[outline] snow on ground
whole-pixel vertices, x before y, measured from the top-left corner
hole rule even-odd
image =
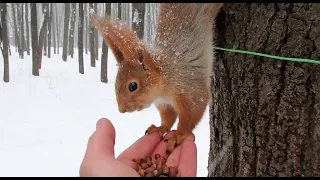
[[[63,62],[61,57],[62,48],[59,55],[52,54],[51,60],[44,56],[39,78],[31,75],[31,56],[25,55],[25,59],[20,59],[12,46],[11,50],[14,53],[10,57],[10,82],[5,84],[2,80],[3,74],[3,60],[1,55],[0,60],[0,146],[0,176],[78,176],[80,164],[84,154],[88,139],[95,129],[96,121],[103,116],[110,119],[115,127],[116,133],[115,156],[119,155],[126,148],[143,135],[145,130],[152,124],[160,125],[160,116],[154,106],[139,112],[120,114],[118,110],[115,98],[114,85],[117,69],[113,55],[109,50],[108,73],[109,84],[100,83],[100,59],[95,68],[90,67],[89,54],[84,56],[85,68],[85,75],[78,74],[78,53],[75,49],[75,59],[68,58],[68,62]],[[207,163],[209,148],[209,117],[208,108],[201,122],[194,131],[196,137],[198,165],[197,176],[207,176]],[[98,56],[102,54],[100,48]]]

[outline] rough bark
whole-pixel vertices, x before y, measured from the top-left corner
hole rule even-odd
[[[95,49],[94,44],[95,46],[94,41],[94,31],[95,29],[93,25],[91,23],[90,26],[90,33],[89,37],[90,49],[90,57],[91,67],[95,67],[96,66],[95,63]],[[89,3],[89,8],[93,9],[93,3]]]
[[[62,57],[63,61],[67,61],[68,47],[68,34],[69,28],[70,12],[70,3],[65,3],[65,10],[64,25],[63,42],[63,52]]]
[[[25,17],[26,33],[26,47],[27,55],[30,55],[30,39],[29,24],[29,3],[25,3]]]
[[[32,55],[32,75],[37,76],[39,76],[39,61],[38,48],[39,50],[38,43],[38,35],[37,28],[38,30],[37,19],[37,4],[35,3],[30,3],[31,21],[31,37]]]
[[[10,78],[9,77],[9,60],[8,49],[9,45],[8,38],[7,19],[7,3],[2,3],[0,4],[1,16],[1,37],[2,47],[1,47],[3,59],[4,61],[4,68],[3,81],[7,83],[8,83]]]
[[[139,13],[137,15],[137,19],[140,21],[134,22],[133,20],[132,25],[132,29],[136,31],[139,38],[142,39],[143,39],[144,27],[144,23],[145,7],[145,3],[132,3],[133,15],[132,17],[135,17],[135,13]]]
[[[79,3],[79,15],[78,32],[78,47],[79,63],[79,72],[80,74],[84,74],[84,70],[83,53],[83,31],[84,14],[83,3]]]
[[[101,63],[101,82],[106,83],[108,82],[107,70],[108,60],[108,47],[104,40],[102,40],[102,46]],[[111,3],[105,3],[105,16],[110,16],[111,14]]]
[[[47,53],[49,59],[50,57],[51,59],[51,40],[52,30],[51,25],[53,21],[52,19],[53,15],[52,17],[53,13],[53,4],[51,3],[48,5],[50,6],[49,9],[50,9],[49,13],[48,26],[47,24],[48,28],[47,26],[48,30],[48,50],[47,48],[48,54]]]
[[[283,61],[255,56],[221,51],[217,50],[217,55],[213,67],[212,95],[213,99],[210,109],[210,119],[211,141],[208,166],[208,176],[320,176],[320,65]],[[223,10],[217,18],[217,37],[216,46],[239,49],[289,57],[320,59],[320,6],[316,4],[225,4]],[[231,144],[219,160],[219,154],[229,138],[233,140]]]
[[[70,54],[71,58],[73,58],[74,52],[74,42],[75,28],[76,12],[76,3],[72,3],[72,9],[71,13],[70,26],[71,24],[70,28],[69,41],[69,56]]]

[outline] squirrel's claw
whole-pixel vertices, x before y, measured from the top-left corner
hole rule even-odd
[[[185,134],[177,134],[176,130],[173,135],[170,137],[164,140],[164,142],[165,142],[169,143],[167,145],[166,155],[169,156],[175,148],[181,144],[185,138],[186,137]]]
[[[168,128],[162,127],[164,126],[156,127],[156,126],[152,124],[145,132],[145,136],[147,134],[155,133],[153,132],[158,132],[160,136],[161,140],[163,140],[163,138],[166,133],[167,131],[168,133]]]

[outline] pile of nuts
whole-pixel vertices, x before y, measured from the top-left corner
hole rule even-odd
[[[145,158],[135,159],[131,160],[133,161],[133,165],[132,166],[138,173],[141,177],[179,177],[180,175],[178,171],[178,167],[168,167],[166,164],[166,158],[160,156],[162,155],[159,154],[155,154],[155,158],[150,157],[152,156],[148,156]]]

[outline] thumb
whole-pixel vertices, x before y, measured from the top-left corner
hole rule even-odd
[[[114,127],[110,121],[107,119],[103,118],[98,121],[96,126],[96,130],[89,139],[85,156],[90,156],[86,158],[88,158],[98,160],[96,159],[106,158],[110,158],[115,159],[114,155],[115,135],[115,131]]]

